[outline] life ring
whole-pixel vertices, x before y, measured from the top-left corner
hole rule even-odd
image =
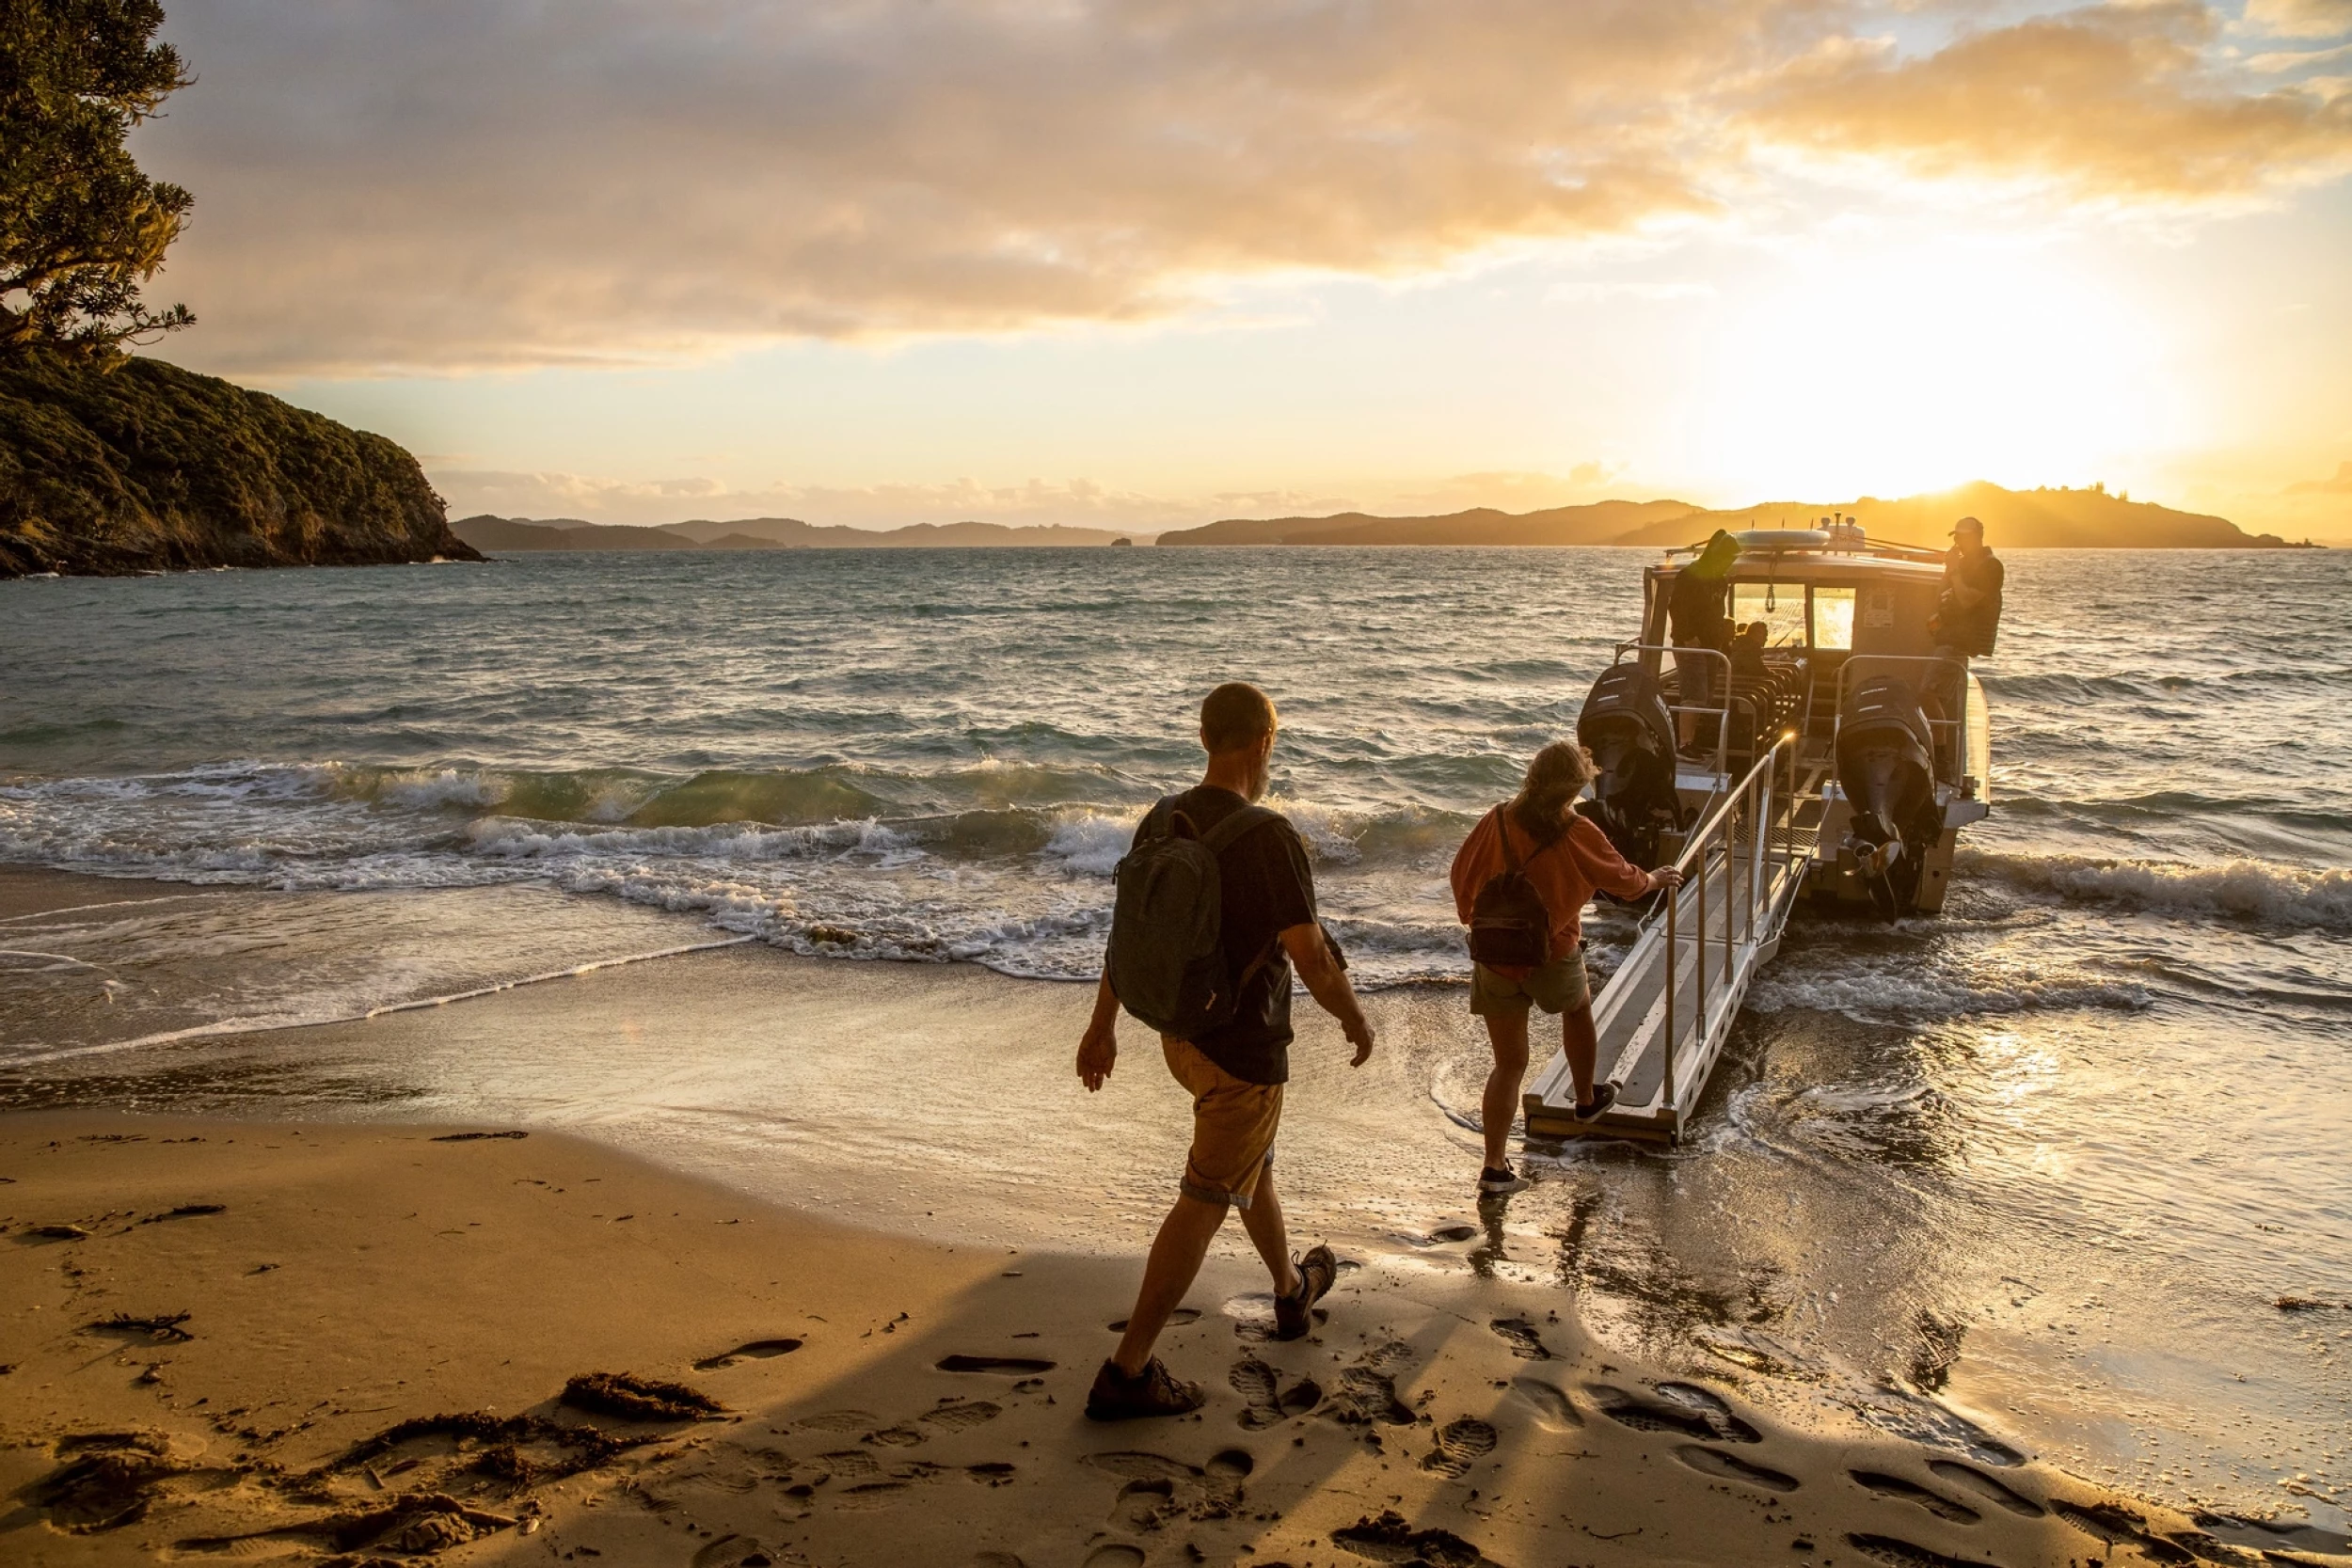
[[[1833,535],[1827,531],[1816,529],[1753,529],[1737,532],[1733,536],[1742,548],[1748,550],[1769,550],[1827,547],[1833,541]]]

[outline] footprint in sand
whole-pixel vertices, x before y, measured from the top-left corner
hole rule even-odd
[[[1123,1483],[1115,1500],[1107,1521],[1112,1528],[1134,1533],[1150,1532],[1161,1528],[1177,1511],[1174,1481],[1165,1476],[1127,1481]]]
[[[767,1568],[773,1560],[754,1538],[731,1534],[723,1536],[701,1548],[691,1559],[691,1568]]]
[[[1343,1369],[1327,1401],[1325,1414],[1344,1424],[1380,1423],[1402,1426],[1416,1424],[1416,1415],[1397,1398],[1392,1379],[1371,1365],[1359,1365]]]
[[[1232,1368],[1228,1382],[1247,1403],[1239,1421],[1246,1429],[1260,1430],[1311,1411],[1322,1401],[1323,1390],[1311,1378],[1302,1378],[1284,1390],[1280,1386],[1280,1372],[1254,1357],[1246,1357]]]
[[[1085,1568],[1140,1568],[1146,1560],[1146,1554],[1138,1548],[1123,1544],[1110,1544],[1099,1547],[1085,1560]]]
[[[1798,1489],[1800,1483],[1796,1478],[1768,1467],[1749,1462],[1724,1451],[1694,1445],[1683,1445],[1675,1450],[1677,1458],[1694,1470],[1714,1477],[1758,1486],[1770,1492],[1784,1493]]]
[[[1899,1477],[1875,1471],[1854,1470],[1848,1473],[1856,1483],[1879,1496],[1913,1503],[1943,1518],[1957,1523],[1970,1525],[1979,1522],[1981,1516],[1978,1511],[1946,1497],[1931,1489]]]
[[[2074,1527],[2106,1543],[2110,1549],[2117,1545],[2135,1545],[2149,1558],[2164,1563],[2194,1563],[2198,1556],[2177,1542],[2154,1535],[2146,1528],[2146,1519],[2141,1515],[2112,1502],[2082,1505],[2053,1498],[2049,1510]],[[2275,1553],[2264,1552],[2265,1559],[2276,1557]]]
[[[789,1354],[803,1347],[803,1340],[794,1338],[779,1338],[750,1341],[722,1354],[693,1362],[694,1370],[707,1371],[733,1366],[744,1360],[771,1358]]]
[[[1762,1442],[1760,1432],[1733,1414],[1727,1403],[1708,1390],[1688,1384],[1667,1383],[1656,1386],[1665,1400],[1653,1401],[1609,1385],[1586,1385],[1586,1389],[1605,1417],[1635,1430],[1673,1432],[1698,1438],[1746,1443]]]
[[[1928,1548],[1892,1537],[1849,1533],[1846,1538],[1848,1544],[1866,1558],[1892,1568],[1986,1568],[1986,1564],[1949,1557]]]
[[[1057,1364],[1054,1360],[1028,1357],[980,1355],[955,1354],[944,1357],[934,1365],[938,1370],[959,1373],[992,1373],[1023,1377],[1033,1376],[1054,1370]]]
[[[1114,1520],[1124,1518],[1134,1521],[1130,1528],[1154,1528],[1182,1513],[1196,1518],[1228,1518],[1242,1500],[1242,1481],[1254,1470],[1254,1461],[1246,1450],[1235,1449],[1221,1451],[1200,1466],[1146,1450],[1120,1450],[1087,1456],[1086,1465],[1122,1479],[1123,1484],[1114,1504]]]
[[[1171,1312],[1168,1320],[1168,1327],[1189,1325],[1198,1321],[1201,1314],[1199,1309],[1191,1307],[1178,1307]],[[1129,1319],[1122,1318],[1110,1323],[1105,1326],[1110,1332],[1124,1333],[1129,1325]]]
[[[1481,1233],[1476,1226],[1464,1223],[1450,1223],[1432,1229],[1425,1240],[1420,1244],[1428,1245],[1448,1244],[1470,1240]]]
[[[960,1401],[944,1403],[920,1418],[922,1422],[950,1433],[968,1430],[994,1419],[1002,1414],[1002,1407],[988,1401]]]
[[[1535,1377],[1522,1377],[1512,1381],[1511,1391],[1513,1396],[1533,1407],[1539,1424],[1549,1430],[1560,1431],[1581,1427],[1584,1423],[1582,1416],[1568,1394],[1554,1385]]]
[[[879,1418],[870,1413],[853,1409],[841,1409],[816,1414],[803,1418],[794,1424],[802,1428],[818,1431],[842,1432],[874,1428],[879,1422]]]
[[[1549,1351],[1542,1342],[1536,1328],[1525,1319],[1510,1318],[1492,1321],[1490,1328],[1509,1345],[1514,1355],[1523,1359],[1545,1360],[1552,1358]]]
[[[910,1447],[919,1445],[926,1441],[926,1434],[908,1427],[900,1426],[866,1433],[861,1441],[882,1447]]]
[[[1451,1422],[1438,1433],[1434,1449],[1422,1460],[1422,1469],[1457,1480],[1464,1477],[1475,1462],[1492,1451],[1497,1445],[1497,1433],[1492,1426],[1474,1418],[1463,1417]]]
[[[993,1487],[1009,1484],[1014,1477],[1017,1466],[1008,1462],[984,1462],[964,1466],[966,1473],[975,1481]]]
[[[1016,1554],[1003,1551],[985,1550],[977,1554],[972,1560],[971,1568],[1027,1568],[1025,1560]]]
[[[2042,1505],[2013,1490],[1997,1480],[1971,1466],[1953,1461],[1938,1459],[1929,1462],[1929,1469],[1939,1478],[1974,1493],[1981,1498],[2021,1517],[2042,1517],[2048,1513]]]

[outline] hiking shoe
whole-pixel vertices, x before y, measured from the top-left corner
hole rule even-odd
[[[1106,1421],[1143,1418],[1180,1416],[1198,1409],[1205,1402],[1205,1395],[1200,1385],[1177,1380],[1157,1357],[1152,1358],[1141,1371],[1130,1379],[1111,1360],[1104,1361],[1089,1391],[1085,1413],[1089,1419]]]
[[[1517,1173],[1507,1164],[1501,1167],[1488,1167],[1482,1170],[1478,1184],[1480,1194],[1486,1196],[1504,1196],[1527,1189],[1532,1183],[1528,1179]]]
[[[1336,1279],[1337,1259],[1327,1244],[1318,1244],[1295,1264],[1301,1280],[1297,1293],[1287,1297],[1278,1296],[1275,1301],[1276,1329],[1274,1338],[1279,1340],[1293,1340],[1306,1336],[1313,1326],[1311,1308],[1327,1292]]]
[[[1577,1121],[1591,1121],[1613,1105],[1618,1098],[1618,1088],[1615,1084],[1603,1082],[1596,1086],[1592,1100],[1576,1103],[1572,1114]]]

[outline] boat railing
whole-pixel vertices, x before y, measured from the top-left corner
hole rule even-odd
[[[1736,954],[1744,947],[1754,960],[1760,917],[1770,937],[1773,906],[1794,871],[1791,836],[1770,832],[1794,795],[1798,733],[1784,732],[1686,841],[1671,868],[1683,874],[1683,883],[1670,893],[1653,920],[1663,923],[1664,1001],[1662,1103],[1678,1128],[1682,1117],[1676,1080],[1676,1044],[1680,1038],[1677,1017],[1681,908],[1687,901],[1694,905],[1695,1021],[1699,1060],[1709,1058],[1716,1033],[1728,1028],[1746,973]],[[1716,965],[1709,953],[1708,888],[1718,858],[1723,866],[1720,980],[1713,988],[1725,1002],[1708,1018],[1709,981]],[[1774,836],[1781,838],[1781,864],[1771,863]]]
[[[1721,706],[1711,706],[1681,701],[1665,705],[1677,721],[1685,715],[1716,719],[1713,771],[1719,775],[1726,771],[1731,721],[1735,702],[1748,709],[1752,729],[1756,719],[1754,705],[1731,693],[1731,658],[1723,652],[1703,646],[1661,644],[1632,641],[1617,643],[1614,662],[1624,662],[1628,653],[1675,655],[1678,675],[1683,659],[1699,655],[1723,666],[1719,679],[1710,680],[1710,689],[1720,689],[1724,697]],[[1677,699],[1687,697],[1677,681]]]
[[[1851,656],[1839,669],[1836,689],[1836,719],[1832,733],[1833,752],[1842,723],[1849,679],[1859,667],[1900,666],[1906,671],[1913,667],[1922,667],[1921,692],[1936,691],[1939,710],[1947,705],[1957,710],[1955,717],[1927,717],[1932,739],[1950,742],[1948,753],[1960,769],[1964,770],[1969,754],[1966,723],[1967,664],[1964,658],[1953,656],[1911,656],[1867,654]],[[1934,682],[1938,672],[1947,676],[1940,686]]]
[[[1754,699],[1735,690],[1736,672],[1728,654],[1704,646],[1652,643],[1631,641],[1617,644],[1614,662],[1623,662],[1629,653],[1673,655],[1679,660],[1697,655],[1723,666],[1710,681],[1710,689],[1720,688],[1724,697],[1720,706],[1681,702],[1666,705],[1670,714],[1713,718],[1716,725],[1713,770],[1718,776],[1728,772],[1733,715],[1744,711],[1747,721],[1746,735],[1760,737],[1764,717]],[[1803,716],[1795,724],[1800,736],[1810,733],[1814,689],[1808,667],[1801,662],[1799,668],[1805,671]],[[1684,695],[1677,685],[1677,697]]]

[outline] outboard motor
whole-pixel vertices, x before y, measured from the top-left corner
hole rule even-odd
[[[1836,755],[1836,779],[1851,808],[1850,830],[1841,846],[1841,860],[1862,874],[1875,909],[1889,921],[1914,909],[1925,854],[1943,826],[1935,803],[1931,736],[1919,695],[1899,676],[1885,675],[1865,679],[1846,695],[1841,708]]]
[[[1681,811],[1675,784],[1675,727],[1655,676],[1636,662],[1611,665],[1594,683],[1579,715],[1577,739],[1591,752],[1599,770],[1594,784],[1596,805],[1588,811],[1621,855],[1636,866],[1648,870],[1658,863],[1660,832],[1680,827]]]

